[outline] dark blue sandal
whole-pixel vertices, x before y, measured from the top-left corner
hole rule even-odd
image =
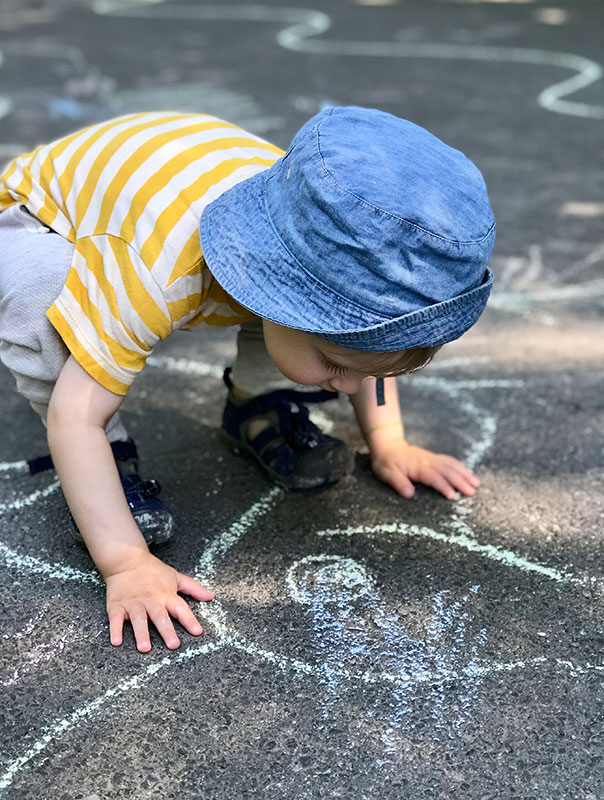
[[[131,438],[126,441],[114,442],[111,446],[127,501],[134,519],[148,546],[161,544],[169,540],[173,534],[174,520],[171,510],[157,496],[162,489],[156,480],[143,480],[138,473],[138,455],[135,443]],[[47,455],[28,461],[30,474],[34,474],[54,467],[51,456]],[[70,515],[72,533],[79,542],[84,541],[72,516]]]
[[[237,404],[229,393],[223,416],[223,429],[229,439],[237,448],[246,452],[257,460],[275,483],[287,489],[311,489],[330,484],[353,472],[354,466],[354,453],[343,441],[325,434],[311,421],[305,404],[329,401],[338,397],[338,393],[325,391],[304,392],[293,390],[277,390]],[[257,416],[268,417],[273,423],[251,440],[245,434],[248,421]],[[228,367],[224,372],[223,379],[228,389],[232,390],[231,371]]]

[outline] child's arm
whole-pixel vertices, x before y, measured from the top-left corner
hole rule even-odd
[[[121,484],[111,449],[105,434],[105,425],[121,404],[123,398],[105,389],[92,378],[70,356],[59,377],[50,400],[48,419],[48,441],[55,466],[68,504],[91,555],[107,583],[107,604],[112,645],[121,644],[124,619],[131,620],[139,651],[150,650],[148,618],[152,620],[168,647],[178,647],[179,643],[170,615],[175,616],[191,634],[200,634],[202,629],[186,602],[176,592],[184,592],[200,600],[212,600],[213,594],[196,581],[166,565],[151,554],[130,512]]]
[[[411,445],[406,441],[400,409],[396,378],[384,378],[384,389],[385,405],[378,406],[376,398],[375,377],[364,380],[359,391],[350,397],[360,428],[369,447],[373,472],[382,480],[390,485],[400,494],[408,498],[414,495],[413,480],[431,486],[449,499],[455,499],[457,489],[467,495],[473,495],[480,482],[472,472],[454,457],[443,454],[437,454],[425,449]]]

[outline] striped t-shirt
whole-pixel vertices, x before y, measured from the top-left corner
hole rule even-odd
[[[198,324],[235,325],[254,316],[228,296],[213,277],[202,256],[198,230],[203,208],[233,185],[269,167],[284,151],[232,124],[208,115],[160,112],[128,115],[92,126],[14,159],[0,177],[0,211],[18,202],[41,221],[74,244],[74,257],[63,289],[46,314],[80,365],[99,383],[116,394],[125,394],[156,343],[176,329],[189,329]]]

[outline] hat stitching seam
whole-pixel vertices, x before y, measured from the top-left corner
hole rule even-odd
[[[326,175],[340,190],[383,215],[414,228],[431,237],[451,244],[462,245],[478,245],[487,240],[495,228],[494,220],[485,235],[475,240],[461,240],[451,239],[435,233],[407,219],[380,208],[372,203],[340,185],[329,171],[320,148],[320,127],[325,120],[321,120],[316,130],[316,135],[317,139],[316,144],[318,154],[324,171]]]
[[[405,329],[420,324],[432,321],[439,318],[449,320],[454,312],[464,308],[468,309],[482,305],[479,295],[483,294],[488,287],[484,280],[480,285],[460,295],[402,315],[367,328],[354,331],[342,332],[342,335],[364,332],[374,336],[379,333],[378,328],[390,325]]]

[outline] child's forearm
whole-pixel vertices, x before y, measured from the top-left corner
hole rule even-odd
[[[92,558],[100,571],[105,577],[139,556],[148,552],[147,546],[129,510],[121,484],[111,449],[102,426],[72,424],[68,420],[49,415],[48,440],[52,456],[65,497]]]
[[[47,434],[51,452],[67,502],[93,559],[105,577],[129,562],[148,554],[147,546],[131,514],[122,488],[114,458],[104,430],[107,422],[118,409],[123,399],[99,385],[71,356],[64,366],[55,386],[49,405]]]
[[[363,381],[360,390],[350,397],[360,429],[370,449],[379,446],[380,442],[396,439],[404,439],[404,427],[400,407],[396,379],[392,377],[384,378],[384,405],[378,405],[376,395],[376,378],[369,378]]]

